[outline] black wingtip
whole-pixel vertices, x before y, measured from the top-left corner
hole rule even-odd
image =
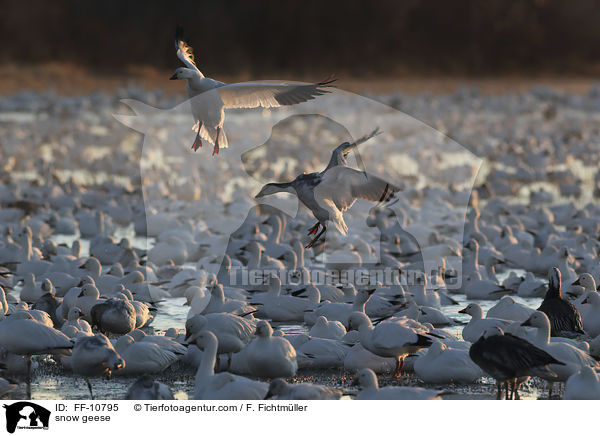
[[[316,83],[317,87],[335,87],[337,86],[331,84],[335,82],[338,80],[333,74],[323,81]]]

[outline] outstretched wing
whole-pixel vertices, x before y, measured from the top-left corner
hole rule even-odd
[[[351,207],[354,202],[357,198],[377,202],[385,202],[391,199],[394,193],[400,191],[400,188],[374,175],[343,166],[335,166],[324,173],[322,182],[315,189],[315,198],[329,198],[333,201],[337,208],[343,211]]]
[[[329,88],[334,80],[326,81],[308,85],[252,82],[227,85],[218,88],[217,90],[223,102],[225,108],[231,109],[236,108],[277,107],[296,104],[311,100],[319,96],[331,92],[325,88]]]
[[[379,126],[370,133],[371,134],[366,135],[351,143],[345,142],[334,149],[330,160],[324,172],[336,166],[341,165],[347,165],[347,161],[346,158],[351,151],[361,144],[382,133],[379,129]]]
[[[201,74],[202,78],[203,77],[199,70],[195,64],[193,50],[189,43],[183,36],[183,30],[181,26],[177,26],[176,30],[175,39],[175,45],[177,56],[186,66],[186,67],[194,70]]]

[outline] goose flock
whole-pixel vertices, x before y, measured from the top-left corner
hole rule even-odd
[[[100,93],[76,96],[23,92],[0,100],[0,396],[11,398],[81,398],[266,400],[507,398],[600,399],[600,259],[600,182],[597,119],[600,91],[574,95],[540,87],[518,94],[484,95],[465,87],[450,95],[379,94],[372,114],[357,110],[366,98],[336,91],[328,82],[305,84],[258,82],[226,84],[205,77],[197,68],[190,44],[177,31],[176,54],[184,64],[171,78],[187,80],[196,137],[190,152],[187,138],[175,140],[161,119],[155,121],[153,138],[141,144],[139,135],[118,123],[119,97],[137,98],[158,107],[176,106],[183,98],[129,87],[111,95]],[[229,151],[214,159],[195,152],[204,141]],[[311,102],[341,116],[339,121],[314,113]],[[189,117],[172,119],[177,131],[189,131]],[[52,378],[76,383],[45,383]]]

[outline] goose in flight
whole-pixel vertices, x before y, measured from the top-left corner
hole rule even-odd
[[[196,122],[193,128],[197,133],[192,148],[195,152],[202,144],[203,139],[214,145],[213,155],[218,153],[220,148],[228,148],[228,142],[223,127],[225,115],[224,109],[238,109],[262,107],[267,108],[296,104],[311,100],[330,91],[326,89],[335,79],[312,84],[305,84],[269,82],[252,82],[228,84],[205,77],[195,64],[193,49],[183,37],[182,27],[177,27],[175,38],[175,45],[177,56],[186,66],[176,69],[170,80],[187,80],[187,88],[188,94],[191,99],[192,112]],[[201,94],[202,98],[192,98]]]
[[[327,222],[331,221],[334,225],[343,235],[347,235],[348,228],[343,218],[343,212],[351,207],[357,198],[383,203],[389,201],[400,188],[391,184],[380,178],[363,171],[356,170],[347,166],[347,155],[359,145],[367,141],[380,133],[378,127],[374,131],[352,143],[344,142],[335,149],[327,166],[322,172],[307,173],[297,176],[292,182],[282,183],[269,183],[264,186],[255,198],[261,197],[279,192],[288,192],[296,194],[301,202],[310,209],[317,220],[316,224],[308,230],[309,235],[318,234],[305,248],[310,248],[320,239],[327,229]],[[321,232],[317,233],[321,225]]]

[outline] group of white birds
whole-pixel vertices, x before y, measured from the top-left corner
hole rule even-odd
[[[307,157],[307,173],[297,177],[292,164],[268,167],[271,182],[258,192],[231,178],[222,159],[197,163],[213,182],[201,196],[195,183],[179,184],[167,170],[147,183],[144,199],[131,169],[138,166],[128,137],[115,136],[110,111],[115,103],[103,95],[67,98],[21,94],[0,102],[0,114],[37,113],[36,134],[18,116],[0,125],[6,155],[0,187],[0,395],[21,395],[20,380],[28,388],[48,364],[85,378],[92,397],[99,376],[134,377],[123,397],[134,399],[173,399],[170,374],[183,372],[191,399],[338,399],[346,395],[358,399],[441,399],[463,384],[476,393],[490,390],[489,377],[512,387],[516,397],[520,386],[531,390],[530,376],[548,382],[549,398],[556,383],[563,399],[600,399],[597,359],[600,355],[599,235],[600,207],[592,202],[577,205],[557,198],[597,196],[593,185],[579,191],[594,176],[575,162],[595,162],[583,137],[594,134],[584,119],[561,114],[544,119],[535,103],[563,104],[571,108],[600,102],[592,93],[582,104],[537,90],[523,97],[481,97],[460,92],[452,96],[404,99],[398,105],[448,132],[488,159],[491,169],[475,191],[452,183],[440,188],[439,179],[470,172],[421,150],[429,168],[419,168],[416,153],[403,161],[388,153],[395,139],[377,132],[353,143],[331,142],[329,165],[311,160],[318,146],[308,143],[298,153],[297,167]],[[176,52],[186,66],[176,70],[173,79],[187,79],[197,135],[193,148],[198,149],[204,139],[214,145],[215,154],[229,143],[223,130],[225,109],[271,107],[300,103],[323,94],[326,83],[310,85],[256,83],[227,85],[204,77],[195,65],[190,46],[178,34]],[[345,259],[344,269],[366,269],[375,254],[380,267],[415,272],[414,281],[354,285],[350,283],[288,282],[270,274],[262,285],[233,283],[240,268],[291,271],[298,277],[311,277],[310,272],[331,269],[319,255],[327,249]],[[349,167],[346,157],[369,138],[379,163],[414,165],[420,182],[403,186]],[[280,191],[293,192],[308,209],[294,218],[255,207],[252,196],[275,195]],[[514,131],[498,131],[497,114],[515,106],[531,116],[512,120]],[[522,185],[542,182],[556,194],[529,189],[529,202],[513,201]],[[434,276],[422,273],[425,258],[434,258],[447,267]],[[174,318],[166,327],[164,314],[184,303],[190,308],[184,320]],[[223,231],[225,222],[237,219],[240,211],[248,217],[232,235]],[[326,241],[304,239],[315,218],[310,233],[335,227]],[[30,160],[30,147],[53,151],[53,159]],[[466,217],[438,214],[439,210],[454,210],[470,202]],[[571,134],[562,141],[549,133],[554,122]],[[153,238],[147,250],[134,245],[134,235]],[[352,374],[357,391],[339,376],[345,372]],[[225,258],[212,248],[228,240]],[[317,384],[321,374],[335,376],[328,385]],[[451,115],[457,108],[468,114],[459,121]],[[480,120],[479,106],[495,115]],[[495,343],[508,347],[506,354],[498,355]],[[394,196],[395,208],[379,206]],[[356,229],[358,221],[378,234]],[[151,328],[162,314],[161,328]],[[147,93],[142,96],[160,100],[160,95]],[[83,167],[91,174],[76,174]]]

